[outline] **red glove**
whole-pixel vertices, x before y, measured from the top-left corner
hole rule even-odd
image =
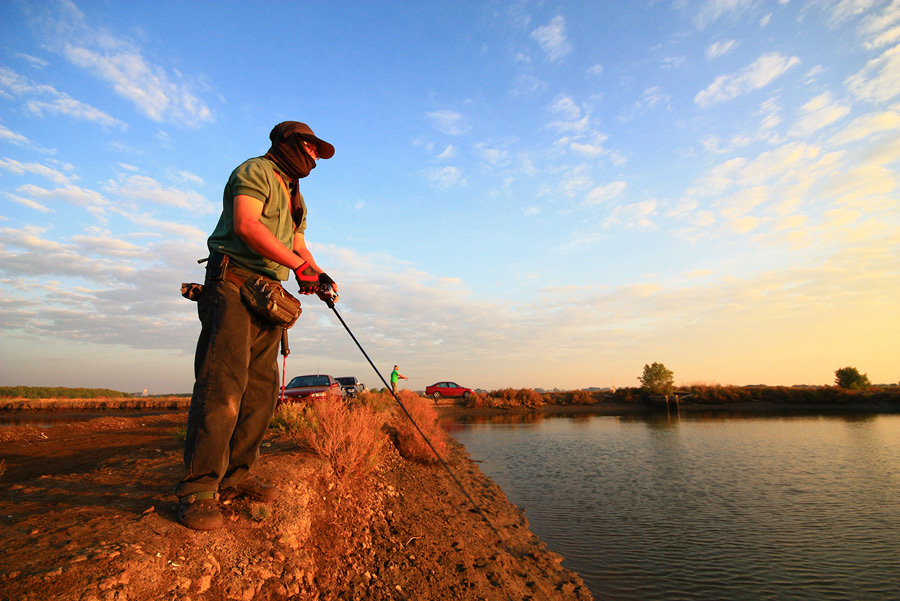
[[[312,294],[317,292],[319,281],[319,275],[312,267],[308,261],[304,261],[299,267],[294,270],[295,277],[299,287],[300,294]]]

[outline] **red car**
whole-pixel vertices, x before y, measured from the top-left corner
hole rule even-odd
[[[305,399],[314,400],[324,399],[329,392],[335,394],[339,397],[342,396],[342,392],[341,385],[330,375],[319,374],[315,375],[308,375],[298,376],[292,379],[286,386],[284,392],[285,401],[293,401]]]
[[[468,399],[472,397],[474,393],[472,389],[461,386],[454,382],[444,381],[426,387],[425,391],[427,396],[431,396],[436,400],[442,397],[464,397]]]

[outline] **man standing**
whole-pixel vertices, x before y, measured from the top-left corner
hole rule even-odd
[[[272,502],[279,494],[279,490],[258,480],[252,471],[259,458],[259,448],[274,411],[279,383],[277,352],[283,328],[252,311],[242,299],[241,288],[248,278],[261,276],[278,285],[294,273],[302,294],[337,292],[337,285],[318,267],[305,243],[306,206],[299,189],[299,179],[307,176],[316,165],[316,160],[332,158],[334,146],[318,138],[305,123],[289,121],[278,124],[270,133],[271,147],[265,156],[248,159],[233,171],[224,189],[222,214],[207,243],[210,251],[204,288],[197,299],[202,327],[195,355],[195,380],[187,424],[184,453],[185,475],[176,488],[179,522],[195,530],[215,530],[224,524],[217,502],[243,497],[260,502]]]
[[[407,377],[400,374],[398,370],[398,366],[396,364],[391,374],[391,384],[394,395],[398,395],[398,379],[408,379]]]

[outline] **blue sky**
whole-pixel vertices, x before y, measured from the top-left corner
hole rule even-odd
[[[398,364],[414,390],[445,378],[481,388],[634,386],[646,363],[663,362],[681,384],[830,384],[837,368],[853,365],[875,382],[900,381],[900,201],[900,1],[634,1],[594,2],[2,2],[0,14],[0,385],[90,386],[163,393],[189,391],[198,323],[194,305],[178,296],[181,281],[201,281],[206,239],[218,218],[224,182],[235,165],[267,151],[269,130],[281,120],[302,120],[337,148],[301,185],[310,210],[307,239],[318,261],[341,286],[340,313],[383,372]],[[288,374],[320,372],[377,380],[333,314],[315,299],[304,299],[304,313],[292,332]]]

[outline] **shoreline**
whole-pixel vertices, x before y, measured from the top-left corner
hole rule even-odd
[[[447,401],[438,402],[433,406],[443,416],[478,416],[534,414],[579,414],[590,413],[604,415],[627,414],[652,414],[679,412],[694,414],[706,412],[715,413],[732,412],[769,414],[782,412],[823,413],[857,412],[862,413],[900,413],[900,398],[896,400],[857,400],[841,402],[762,401],[739,400],[720,402],[671,402],[668,406],[659,402],[602,402],[587,404],[545,404],[532,407],[471,407]],[[158,411],[167,412],[187,410],[190,404],[190,397],[70,399],[0,399],[0,415],[23,413],[89,414],[108,412],[120,412],[125,415],[143,411]]]
[[[530,529],[526,517],[451,436],[446,459],[453,472],[502,537],[496,535],[441,466],[404,460],[391,445],[373,477],[358,486],[328,478],[326,463],[275,432],[267,434],[256,473],[284,492],[272,506],[238,500],[223,508],[227,526],[214,532],[193,532],[176,523],[173,487],[181,472],[181,444],[175,433],[186,418],[182,412],[155,415],[107,416],[43,428],[29,424],[0,428],[0,457],[5,465],[0,481],[0,540],[5,541],[5,560],[0,572],[0,599],[54,598],[62,601],[90,599],[249,601],[476,599],[499,601],[514,599],[590,601],[593,597],[579,576],[562,565],[564,558],[549,550]]]

